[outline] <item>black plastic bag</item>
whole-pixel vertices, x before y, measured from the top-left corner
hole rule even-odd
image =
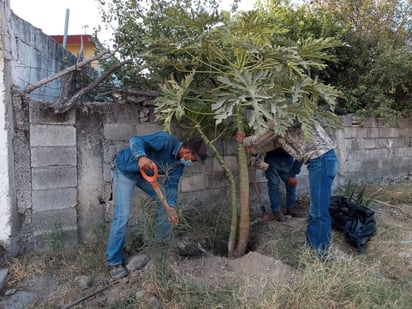
[[[370,208],[363,205],[352,202],[347,197],[341,196],[332,196],[329,211],[332,221],[332,228],[333,228],[339,231],[343,231],[345,236],[346,241],[357,249],[359,254],[361,253],[373,234],[376,232],[376,228],[375,211]]]

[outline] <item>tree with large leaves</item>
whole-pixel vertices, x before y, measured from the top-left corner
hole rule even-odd
[[[281,135],[291,126],[299,122],[305,132],[311,125],[314,117],[322,113],[327,115],[326,119],[335,119],[333,111],[338,93],[333,87],[311,77],[311,70],[322,71],[326,66],[326,62],[335,60],[328,50],[343,45],[333,38],[306,39],[295,41],[288,39],[288,29],[279,26],[284,15],[263,8],[248,12],[231,13],[218,11],[213,0],[210,5],[199,5],[195,8],[183,1],[168,5],[158,15],[153,7],[137,18],[132,14],[126,18],[127,22],[119,21],[120,25],[129,25],[117,36],[124,45],[127,39],[132,40],[128,34],[138,32],[140,46],[133,46],[133,40],[125,45],[123,52],[135,58],[141,66],[150,69],[145,74],[157,81],[163,77],[160,95],[155,101],[157,119],[167,130],[171,130],[173,123],[184,123],[188,130],[197,131],[207,143],[228,177],[230,183],[232,220],[228,245],[229,256],[238,257],[245,253],[249,238],[249,182],[246,151],[237,143],[239,169],[239,201],[234,176],[214,145],[216,138],[232,138],[235,131],[253,131],[257,133],[267,128],[267,118],[274,121]],[[136,1],[123,1],[128,9]],[[124,12],[118,18],[128,15]]]

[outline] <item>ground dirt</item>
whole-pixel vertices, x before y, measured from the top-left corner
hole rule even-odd
[[[268,284],[284,283],[299,280],[300,274],[297,266],[298,260],[294,260],[293,251],[299,249],[305,237],[306,218],[290,218],[285,222],[270,221],[262,222],[256,220],[252,222],[251,233],[251,247],[247,254],[237,259],[230,259],[226,257],[216,255],[211,252],[203,256],[191,257],[183,257],[175,254],[169,261],[167,267],[170,280],[190,280],[195,284],[220,286],[232,281],[240,286],[240,290],[250,299],[259,297]],[[147,286],[143,286],[145,276],[149,276],[154,265],[154,261],[149,261],[144,268],[131,273],[128,277],[115,282],[111,281],[107,275],[100,278],[95,278],[88,288],[78,291],[77,298],[68,300],[61,300],[62,308],[103,308],[131,295],[137,298],[141,297],[148,303],[147,308],[161,308],[156,299],[147,297]],[[402,260],[401,265],[395,266],[402,268],[398,273],[394,271],[393,277],[407,275],[412,286],[412,204],[393,205],[390,201],[381,203],[376,210],[378,226],[383,224],[396,226],[400,233],[396,243],[390,245],[395,249],[390,254],[394,261]],[[7,286],[10,295],[2,295],[0,302],[0,308],[48,308],[46,304],[53,298],[58,299],[63,293],[64,286],[59,285],[58,279],[51,276],[41,276],[35,279],[23,280],[17,287]],[[356,250],[347,244],[342,233],[333,231],[333,248],[339,250],[340,254],[347,258],[355,259],[375,256],[383,244],[388,245],[388,240],[383,241],[379,237],[386,238],[378,233],[369,242],[366,250],[361,256],[357,255]],[[303,201],[299,207],[304,209],[309,206]],[[412,181],[408,179],[407,186],[412,186]],[[80,301],[84,296],[90,296],[87,300]],[[93,292],[97,293],[91,297]]]

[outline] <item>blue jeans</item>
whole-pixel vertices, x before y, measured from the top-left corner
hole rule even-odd
[[[269,165],[268,169],[264,172],[267,179],[268,190],[271,207],[272,211],[279,211],[281,207],[280,180],[285,184],[286,194],[286,204],[287,208],[294,208],[296,200],[296,188],[290,187],[288,183],[289,174],[293,164],[294,160],[291,156],[278,156],[273,153],[269,152],[265,155],[265,160]]]
[[[331,218],[329,212],[330,201],[333,181],[337,173],[338,165],[338,161],[334,150],[331,150],[315,159],[309,161],[307,165],[309,174],[310,196],[310,203],[309,216],[306,235],[309,246],[318,252],[319,256],[322,257],[326,255],[330,245],[331,237]]]
[[[124,244],[131,207],[134,188],[137,186],[152,198],[157,201],[157,209],[156,216],[157,226],[156,235],[163,240],[166,239],[171,228],[167,218],[167,215],[150,183],[148,182],[139,174],[137,178],[138,181],[134,181],[126,177],[115,167],[113,176],[114,198],[114,214],[111,226],[108,243],[106,251],[106,259],[107,265],[111,266],[121,264],[123,263],[122,250]]]

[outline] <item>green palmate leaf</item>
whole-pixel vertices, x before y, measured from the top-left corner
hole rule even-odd
[[[180,84],[176,82],[173,76],[164,84],[160,86],[161,95],[155,99],[155,110],[156,116],[158,121],[164,124],[166,130],[170,131],[173,120],[175,119],[179,121],[185,116],[185,105],[189,90],[191,84],[193,80],[195,72],[193,71],[192,73],[187,75]]]
[[[308,38],[298,41],[299,51],[299,55],[304,58],[323,60],[331,61],[336,60],[336,57],[328,52],[329,49],[342,46],[342,42],[334,38],[316,39],[311,38]]]

